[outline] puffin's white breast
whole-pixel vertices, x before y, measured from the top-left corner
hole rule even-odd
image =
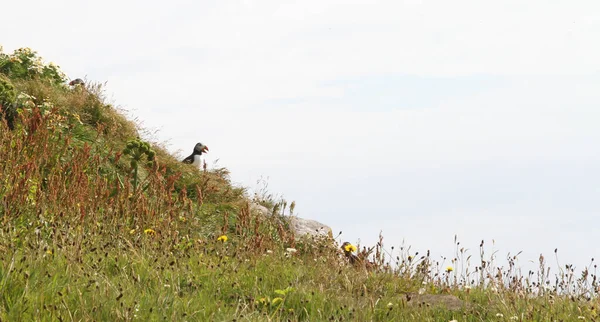
[[[200,168],[202,167],[202,165],[201,156],[199,155],[194,155],[192,165],[196,166]]]

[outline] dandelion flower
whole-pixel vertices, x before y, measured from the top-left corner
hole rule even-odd
[[[454,270],[452,266],[449,266],[446,268],[446,272],[449,273],[453,271]]]
[[[146,229],[144,231],[145,234],[150,235],[154,235],[156,234],[155,230],[154,230],[150,228]]]
[[[218,241],[222,242],[226,242],[228,239],[229,238],[225,235],[222,235],[218,237],[217,240]]]
[[[346,242],[344,246],[343,244],[344,251],[349,252],[356,252],[357,250],[356,246],[355,246],[350,243]]]

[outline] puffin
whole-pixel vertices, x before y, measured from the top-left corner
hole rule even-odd
[[[202,165],[201,158],[202,153],[205,153],[209,151],[208,147],[205,145],[201,143],[197,143],[194,148],[193,153],[189,156],[182,160],[183,163],[191,164],[201,168]]]
[[[341,247],[342,250],[345,256],[348,260],[353,266],[358,267],[360,266],[370,270],[378,267],[375,262],[368,260],[368,256],[373,252],[374,247],[367,249],[365,248],[356,255],[352,252],[358,249],[348,242],[344,242]]]
[[[79,85],[83,85],[85,84],[83,80],[79,78],[77,78],[73,80],[68,84],[71,86]]]
[[[358,264],[360,261],[359,257],[353,253],[352,249],[349,247],[354,247],[354,249],[356,249],[352,244],[346,241],[342,244],[341,248],[344,254],[349,260],[351,264]]]

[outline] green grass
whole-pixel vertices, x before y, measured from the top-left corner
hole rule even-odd
[[[58,71],[18,65],[17,55],[28,55],[21,64],[33,64],[30,50],[12,55],[0,54],[0,70],[4,86],[0,102],[14,122],[14,130],[9,130],[6,121],[0,124],[0,321],[65,321],[69,320],[126,321],[186,320],[197,321],[555,321],[597,320],[598,304],[595,266],[576,274],[570,266],[555,275],[548,274],[545,259],[541,258],[537,272],[524,274],[515,266],[516,256],[505,266],[497,266],[493,255],[487,256],[482,243],[478,256],[470,256],[455,240],[456,254],[449,262],[452,271],[426,254],[418,254],[405,247],[396,250],[383,248],[383,239],[370,251],[360,250],[358,263],[352,266],[333,239],[307,240],[293,236],[283,219],[285,213],[293,211],[294,205],[275,198],[265,189],[254,199],[274,210],[277,215],[265,218],[250,214],[245,188],[231,186],[227,169],[198,170],[177,160],[157,144],[150,144],[155,159],[150,162],[136,162],[137,170],[132,167],[132,154],[126,150],[128,142],[138,139],[138,128],[103,99],[102,86],[95,84],[73,88],[65,86]],[[224,243],[216,239],[222,235],[229,237]]]

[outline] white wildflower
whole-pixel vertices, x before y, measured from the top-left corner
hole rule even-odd
[[[289,257],[288,258],[294,255],[297,251],[295,248],[287,248],[285,253],[285,257]]]
[[[43,65],[36,62],[35,62],[30,66],[29,65],[28,70],[31,70],[37,73],[42,73],[43,71]]]

